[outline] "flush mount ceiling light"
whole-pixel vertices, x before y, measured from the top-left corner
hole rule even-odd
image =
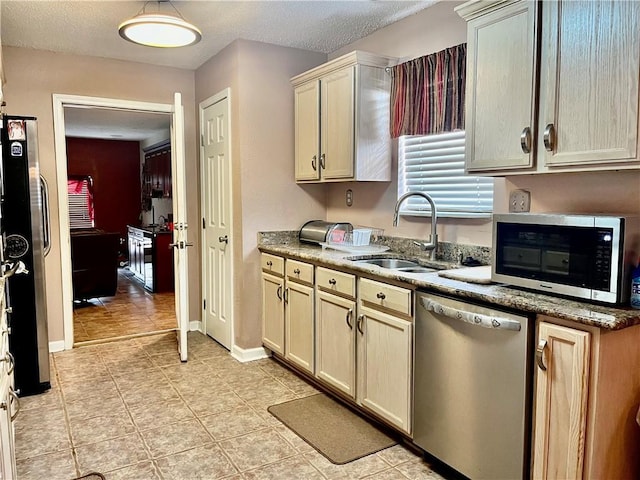
[[[146,46],[165,48],[172,48],[193,45],[201,40],[201,31],[195,26],[185,20],[170,0],[162,0],[155,2],[147,1],[137,15],[130,19],[123,21],[119,26],[118,30],[121,37],[131,42]],[[160,13],[160,3],[168,3],[176,13]],[[158,3],[158,12],[148,13],[145,8],[151,3]]]

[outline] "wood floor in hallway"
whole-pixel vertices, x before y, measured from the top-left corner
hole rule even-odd
[[[129,270],[124,268],[118,270],[118,282],[116,296],[95,298],[85,302],[74,302],[74,344],[149,333],[177,328],[173,292],[151,293],[144,289],[141,283],[137,281]]]

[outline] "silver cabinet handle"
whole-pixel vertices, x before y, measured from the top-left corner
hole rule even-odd
[[[267,261],[266,264],[268,267],[272,267],[273,264],[272,261]]]
[[[525,127],[522,132],[520,138],[520,143],[523,153],[527,154],[531,152],[531,131],[530,127]]]
[[[276,293],[279,300],[281,301],[283,300],[282,293],[283,287],[281,286],[279,286]]]
[[[540,339],[536,349],[536,362],[538,366],[542,371],[546,371],[548,369],[547,368],[544,363],[544,352],[547,346],[547,340],[543,339]]]
[[[358,316],[357,323],[357,330],[362,334],[364,334],[363,328],[363,324],[366,317],[364,314],[362,314]]]
[[[10,405],[12,405],[15,400],[16,408],[14,412],[11,416],[11,421],[14,421],[18,415],[20,411],[20,400],[16,392],[10,385],[9,389],[10,401]]]
[[[352,319],[353,313],[353,309],[349,309],[346,315],[346,322],[350,329],[352,330],[353,328]]]
[[[317,160],[317,156],[315,154],[312,158],[312,167],[314,171],[317,171],[316,160]]]
[[[301,270],[297,268],[295,269],[294,269],[293,273],[297,275],[298,275],[302,272],[299,271]]]
[[[325,169],[325,155],[323,152],[320,157],[320,167],[321,169]]]
[[[288,298],[289,288],[286,288],[284,291],[284,296],[283,294],[284,302],[287,303],[288,303]]]
[[[333,279],[331,279],[327,282],[331,285],[334,285],[335,286],[337,282],[336,281],[336,280],[332,278]]]
[[[43,206],[42,204],[43,224],[43,240],[44,246],[43,253],[45,257],[49,254],[51,247],[51,233],[50,226],[49,203],[49,191],[47,182],[45,178],[40,174],[42,197]]]
[[[420,297],[420,305],[427,310],[447,317],[465,322],[479,327],[517,331],[521,331],[521,323],[515,320],[499,317],[470,312],[446,306],[425,297]]]
[[[0,362],[7,362],[8,364],[7,374],[10,375],[13,373],[15,366],[15,361],[13,356],[8,350],[5,354],[4,358],[0,359]]]
[[[223,243],[228,244],[228,236],[226,235],[222,236],[218,236],[220,237],[218,239],[220,243]]]
[[[380,292],[378,293],[376,294],[378,295],[376,295],[378,299],[383,300],[387,297],[386,296],[384,293]]]
[[[551,123],[546,126],[543,135],[543,140],[546,151],[553,151],[554,147],[555,135],[555,130],[554,125]]]

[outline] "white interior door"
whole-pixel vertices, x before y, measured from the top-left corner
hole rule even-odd
[[[227,348],[231,350],[232,338],[232,302],[233,296],[231,224],[232,219],[231,196],[231,184],[232,178],[230,152],[229,117],[229,99],[227,91],[201,103],[202,164],[203,264],[203,280],[204,326],[205,333]]]
[[[174,224],[173,243],[174,249],[175,287],[175,307],[178,326],[178,348],[181,361],[187,361],[187,334],[189,330],[188,308],[187,229],[186,190],[185,173],[184,113],[180,93],[174,93],[174,109],[171,133],[172,139],[171,161],[173,176],[172,184],[173,200]]]

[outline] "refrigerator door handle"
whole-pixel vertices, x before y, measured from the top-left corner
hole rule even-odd
[[[49,191],[47,182],[45,178],[41,175],[40,176],[41,185],[43,206],[42,208],[43,222],[44,238],[43,236],[44,244],[44,254],[45,258],[49,253],[51,248],[50,238],[51,238],[50,224],[49,205]]]

